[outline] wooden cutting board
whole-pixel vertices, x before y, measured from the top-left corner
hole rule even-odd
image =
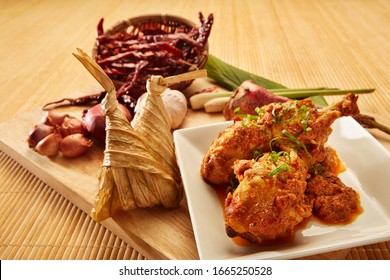
[[[9,155],[31,172],[85,212],[89,213],[98,190],[98,176],[101,169],[103,154],[103,147],[95,146],[87,155],[74,159],[65,159],[60,156],[52,158],[41,156],[28,147],[26,140],[29,130],[41,120],[42,110],[22,114],[16,118],[0,124],[0,149]],[[187,205],[185,197],[177,209],[164,209],[160,207],[145,209],[138,209],[119,214],[101,223],[138,251],[148,259],[199,259],[198,255]],[[189,127],[223,121],[222,114],[206,114],[202,112],[194,112],[190,111],[182,127]],[[343,258],[349,250],[342,250],[316,256],[316,258],[336,259]],[[380,141],[390,148],[390,137],[379,133]],[[75,116],[81,116],[82,109],[78,108],[67,112]]]
[[[28,133],[35,124],[39,123],[43,113],[40,109],[35,111],[26,113],[8,121],[0,124],[0,149],[9,155],[24,167],[65,197],[85,212],[89,213],[98,190],[98,176],[100,172],[103,155],[103,147],[96,145],[84,156],[73,159],[66,159],[61,156],[50,158],[42,156],[29,148],[26,140]],[[101,223],[149,259],[199,259],[198,255],[187,205],[185,197],[177,209],[166,209],[159,207],[144,209],[138,209],[119,214]],[[183,126],[192,126],[223,120],[222,115],[207,115],[201,112],[193,113],[189,112],[189,116]],[[82,108],[61,111],[77,117],[81,116]]]

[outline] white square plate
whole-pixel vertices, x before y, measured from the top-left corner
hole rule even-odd
[[[178,130],[174,131],[174,137],[178,162],[182,176],[196,242],[200,259],[288,259],[302,257],[341,249],[390,240],[390,154],[383,146],[352,118],[348,117],[339,119],[332,125],[333,131],[328,142],[338,153],[340,158],[347,165],[347,170],[339,176],[342,181],[359,192],[362,206],[364,210],[352,224],[336,226],[325,225],[311,220],[304,229],[297,231],[294,239],[291,243],[258,247],[245,247],[236,244],[225,234],[223,210],[216,193],[210,186],[203,181],[200,175],[201,162],[212,141],[231,122],[224,122],[203,126]]]

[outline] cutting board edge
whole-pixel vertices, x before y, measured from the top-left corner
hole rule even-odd
[[[64,184],[53,176],[49,174],[41,172],[41,168],[31,161],[22,159],[23,156],[0,139],[0,150],[1,150],[13,159],[24,168],[33,174],[52,189],[60,194],[73,204],[84,212],[89,215],[91,208],[90,203],[76,194],[76,193],[71,190]],[[163,259],[167,260],[176,258],[176,257],[151,246],[145,241],[131,233],[121,228],[121,225],[113,217],[99,223],[101,224],[131,246],[145,257],[148,259]],[[70,195],[71,191],[74,195]],[[50,186],[56,186],[54,188]]]

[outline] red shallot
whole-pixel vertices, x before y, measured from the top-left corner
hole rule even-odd
[[[93,141],[84,135],[80,133],[75,133],[77,134],[72,134],[67,136],[60,141],[59,149],[64,157],[72,158],[80,156],[84,154],[89,151],[89,150],[93,144]]]
[[[93,144],[93,141],[89,137],[88,133],[82,121],[68,115],[63,115],[53,111],[47,111],[41,119],[41,123],[35,125],[29,133],[27,138],[27,142],[30,148],[34,149],[37,152],[42,155],[50,157],[56,156],[60,152],[65,157],[77,157],[82,155],[89,151]]]
[[[31,131],[29,132],[27,140],[30,148],[35,148],[38,143],[39,142],[44,138],[50,134],[52,134],[54,131],[54,127],[43,123],[40,124],[36,125],[35,125]]]
[[[106,142],[105,141],[105,137],[106,133],[105,128],[105,116],[102,115],[100,108],[100,104],[98,104],[83,112],[83,119],[86,130],[91,134],[93,138],[102,143]],[[129,111],[124,105],[118,104],[118,108],[125,114],[126,118],[130,121],[132,120],[132,116]]]
[[[48,135],[40,141],[38,143],[35,148],[35,149],[39,154],[50,157],[58,154],[60,143],[62,139],[62,138],[60,134],[56,132],[55,132]]]

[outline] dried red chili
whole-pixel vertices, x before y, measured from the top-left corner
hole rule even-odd
[[[117,82],[117,97],[119,102],[123,104],[132,112],[139,96],[146,92],[146,81],[152,75],[171,76],[186,72],[193,68],[196,68],[199,62],[199,56],[202,52],[210,34],[213,23],[213,14],[211,14],[205,19],[202,13],[199,13],[200,25],[193,28],[186,32],[185,26],[178,26],[173,33],[165,33],[156,22],[148,24],[148,28],[143,30],[137,34],[128,33],[123,31],[112,34],[105,33],[103,28],[104,18],[98,22],[96,42],[97,48],[96,61],[104,70],[111,79]],[[46,104],[43,108],[46,110],[55,107],[73,105],[82,105],[95,104],[101,101],[105,94],[105,92],[84,96],[76,99],[68,98]]]

